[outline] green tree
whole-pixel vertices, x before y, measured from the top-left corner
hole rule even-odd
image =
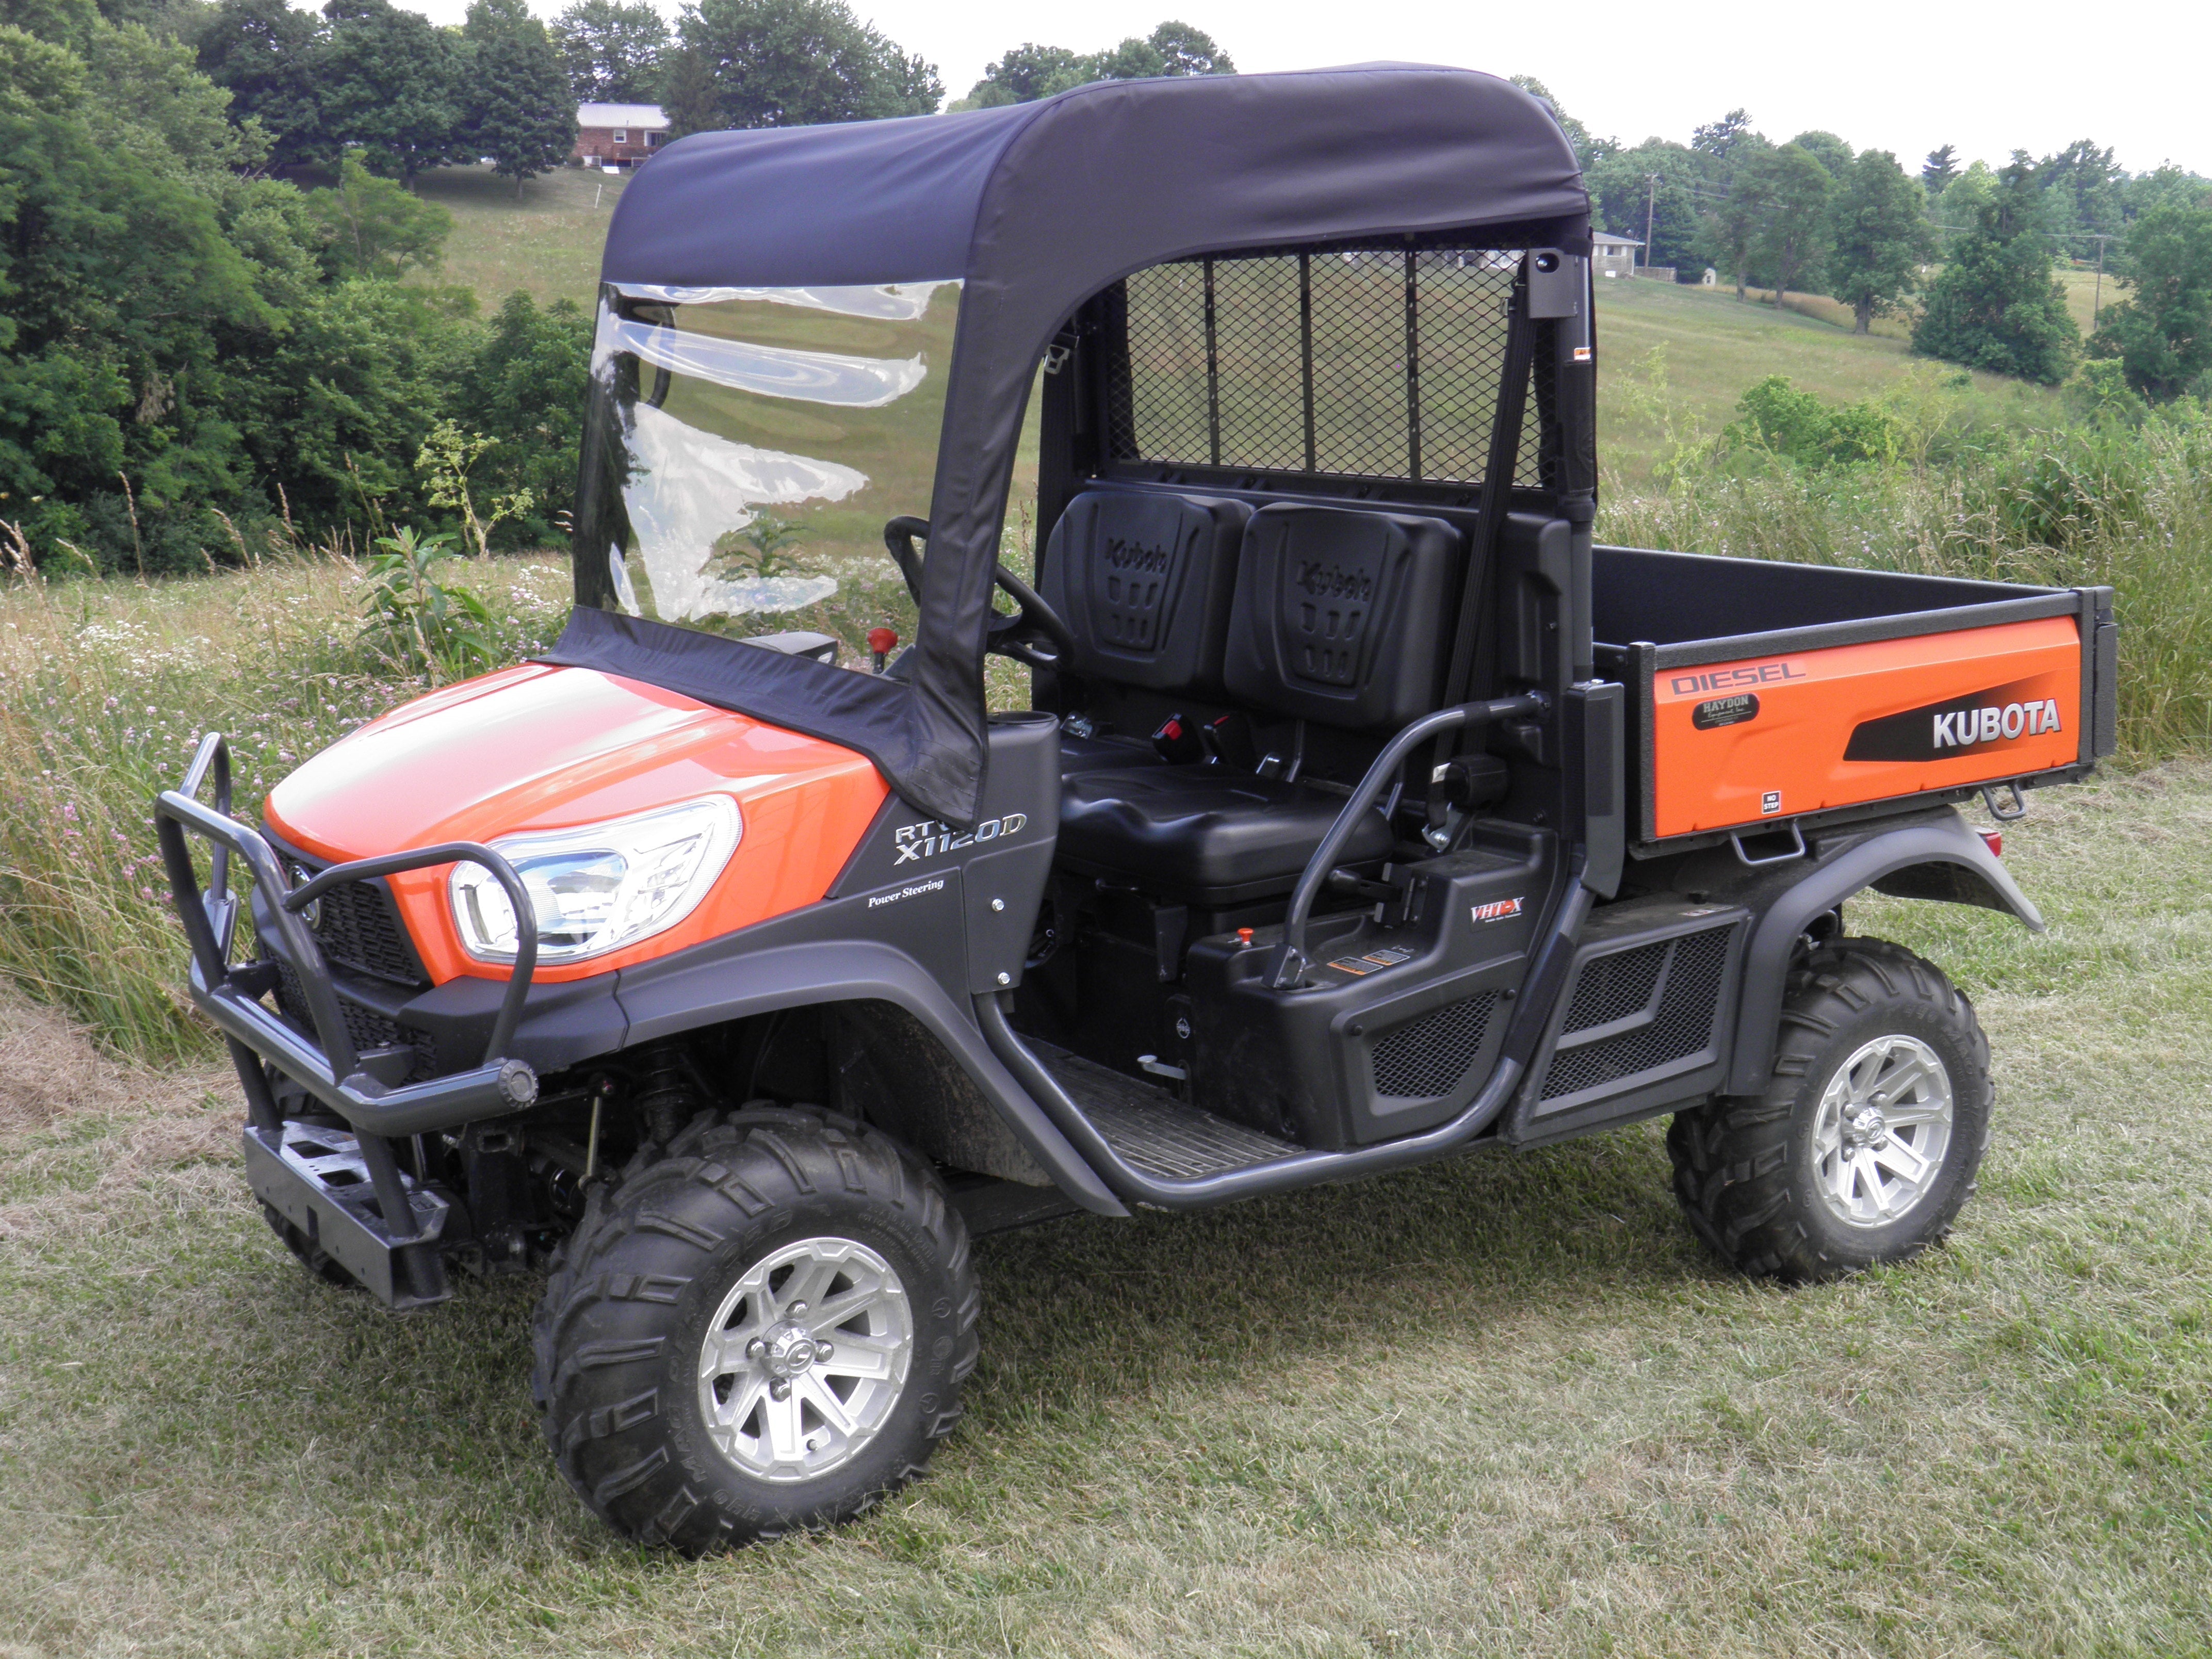
[[[1127,37],[1113,47],[1092,54],[1078,54],[1062,48],[1025,43],[989,66],[963,103],[969,107],[990,107],[1032,100],[1096,82],[1194,75],[1234,75],[1233,61],[1206,33],[1188,24],[1170,20],[1158,26],[1149,37]]]
[[[2122,228],[2122,186],[2126,178],[2110,148],[2100,149],[2086,137],[2033,164],[2037,183],[2045,198],[2047,229],[2062,239],[2062,249],[2080,252],[2087,244],[2067,246],[2064,239],[2075,233],[2115,234]]]
[[[2168,162],[2152,171],[2132,177],[2121,187],[2124,216],[2132,221],[2160,206],[2212,207],[2212,180]]]
[[[1643,262],[1661,266],[1701,264],[1698,188],[1704,177],[1701,158],[1680,144],[1650,138],[1637,147],[1604,153],[1588,166],[1584,179],[1600,222],[1609,231],[1645,240],[1648,217],[1650,244]]]
[[[249,483],[239,425],[224,405],[230,359],[264,336],[276,319],[258,289],[254,268],[224,236],[219,192],[236,183],[198,155],[164,150],[167,128],[204,144],[194,108],[222,95],[204,81],[182,100],[165,72],[190,53],[131,26],[63,15],[46,20],[82,50],[0,25],[0,512],[50,549],[64,540],[108,565],[173,566],[180,520],[204,493],[234,494]],[[151,68],[149,85],[119,86],[88,62]],[[130,522],[137,507],[148,516],[142,530]]]
[[[1718,121],[1700,125],[1693,131],[1691,149],[1711,163],[1710,173],[1716,182],[1726,183],[1738,161],[1747,154],[1768,147],[1765,139],[1753,129],[1745,108],[1730,110]]]
[[[672,63],[669,113],[674,131],[780,126],[922,114],[935,111],[944,94],[933,67],[912,56],[859,19],[842,0],[688,0],[678,22],[678,59],[689,60],[687,68]]]
[[[1935,256],[1935,237],[1927,220],[1924,189],[1907,176],[1892,153],[1870,149],[1856,159],[1845,173],[1833,208],[1833,245],[1829,264],[1829,293],[1854,310],[1854,332],[1868,335],[1874,316],[1901,310],[1906,296],[1917,286],[1919,267]]]
[[[1833,185],[1827,170],[1813,154],[1793,143],[1750,156],[1739,172],[1738,183],[1753,191],[1763,209],[1752,247],[1752,257],[1772,276],[1778,310],[1792,288],[1804,289],[1818,280],[1829,249],[1828,204]]]
[[[647,0],[576,0],[550,25],[550,34],[568,72],[572,98],[577,101],[647,102],[659,94],[663,61],[669,41],[668,25]]]
[[[1851,146],[1835,133],[1815,130],[1799,134],[1789,142],[1814,156],[1834,182],[1839,186],[1856,159]]]
[[[1930,198],[1938,196],[1959,173],[1955,146],[1947,143],[1926,155],[1920,175],[1921,183]]]
[[[440,204],[422,200],[395,183],[371,174],[356,154],[343,157],[336,186],[308,193],[307,204],[324,228],[325,264],[336,279],[358,276],[395,280],[412,270],[434,270],[442,262],[443,245],[453,227],[452,215]]]
[[[257,121],[269,137],[269,164],[280,167],[325,158],[329,151],[318,78],[320,58],[328,43],[328,29],[315,13],[294,9],[286,0],[222,0],[203,19],[194,38],[198,70],[231,94],[230,114],[235,121]]]
[[[1513,84],[1546,103],[1567,137],[1580,166],[1587,170],[1595,160],[1619,148],[1613,141],[1595,140],[1584,124],[1566,113],[1560,103],[1543,82],[1531,76],[1517,75],[1510,77]]]
[[[1149,38],[1149,44],[1163,56],[1165,75],[1173,76],[1226,75],[1237,72],[1232,60],[1208,34],[1191,25],[1170,20],[1158,25]]]
[[[1080,62],[1079,53],[1060,47],[1024,42],[987,66],[982,78],[971,89],[965,102],[971,107],[994,107],[1035,100],[1046,95],[1047,88],[1057,83]]]
[[[2051,242],[2044,231],[2042,202],[2032,168],[2014,164],[1995,177],[1977,202],[1971,227],[1954,238],[1946,263],[1930,286],[1913,338],[1914,349],[1927,356],[2050,385],[2063,382],[2080,349],[2080,334],[2067,309],[2063,289],[2053,275]],[[1973,179],[1972,171],[1947,191],[1947,203]]]
[[[572,504],[588,379],[591,319],[565,299],[540,308],[526,293],[508,295],[477,339],[462,373],[454,378],[453,414],[463,427],[497,441],[480,464],[476,477],[495,496],[528,496],[532,504],[515,520],[515,542],[543,546],[558,537],[560,519]]]
[[[1754,134],[1753,140],[1732,146],[1728,159],[1735,172],[1719,202],[1706,214],[1701,227],[1700,246],[1705,257],[1719,269],[1732,275],[1738,300],[1746,299],[1749,271],[1772,204],[1765,171],[1747,164],[1768,150]],[[1702,152],[1710,171],[1718,161],[1710,152]]]
[[[372,170],[399,177],[410,185],[420,169],[469,156],[467,147],[456,139],[462,113],[458,94],[459,42],[418,14],[400,9],[386,0],[329,0],[323,11],[331,26],[328,48],[319,56],[317,79],[323,102],[325,141],[331,146],[360,145]]]
[[[2212,364],[2212,209],[2169,205],[2154,208],[2135,222],[2127,234],[2128,274],[2121,280],[2129,297],[2105,310],[2089,349],[2094,357],[2118,359],[2130,387],[2152,402],[2167,401],[2205,386]]]
[[[514,179],[518,200],[526,180],[561,165],[574,149],[577,135],[576,108],[567,73],[541,22],[529,14],[525,0],[471,0],[464,29],[464,41],[470,49],[466,68],[467,99],[459,135],[471,151],[491,159],[495,174]]]

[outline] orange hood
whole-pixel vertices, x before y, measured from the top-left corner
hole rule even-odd
[[[489,842],[515,832],[595,823],[718,793],[737,799],[744,819],[740,843],[712,895],[677,927],[601,958],[538,971],[541,981],[579,977],[650,958],[822,898],[881,805],[888,789],[868,760],[851,750],[597,670],[527,665],[453,686],[405,704],[314,756],[270,793],[264,811],[271,830],[304,851],[331,860],[361,858],[453,840]],[[473,962],[461,950],[444,898],[446,866],[394,877],[392,891],[434,980],[464,973],[505,978],[505,966]]]

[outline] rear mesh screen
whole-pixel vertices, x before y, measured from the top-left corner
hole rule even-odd
[[[1509,310],[1521,254],[1486,250],[1355,250],[1190,260],[1148,268],[1125,281],[1127,354],[1109,354],[1108,438],[1116,460],[1479,484],[1486,471],[1506,356]],[[1522,426],[1515,483],[1540,483],[1534,399]]]

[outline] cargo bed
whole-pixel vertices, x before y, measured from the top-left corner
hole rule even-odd
[[[2053,588],[1599,545],[1594,550],[1591,591],[1597,672],[1626,686],[1633,844],[1651,851],[1921,800],[1964,799],[1986,786],[2033,785],[2071,778],[2115,746],[2116,636],[2110,587]]]

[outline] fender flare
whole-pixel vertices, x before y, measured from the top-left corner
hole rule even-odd
[[[974,1018],[962,1011],[921,963],[890,945],[865,940],[799,942],[707,962],[616,992],[629,1023],[624,1043],[632,1045],[752,1015],[830,1002],[878,1000],[893,1004],[916,1018],[976,1085],[1024,1147],[1068,1198],[1092,1213],[1122,1218],[1129,1212],[988,1047]]]
[[[1938,818],[1873,835],[1814,867],[1779,895],[1759,919],[1747,948],[1726,1094],[1757,1094],[1766,1086],[1778,1031],[1790,964],[1798,939],[1816,917],[1869,887],[1905,896],[1973,904],[2008,911],[2036,933],[2047,930],[2039,912],[1976,832],[1952,809]]]

